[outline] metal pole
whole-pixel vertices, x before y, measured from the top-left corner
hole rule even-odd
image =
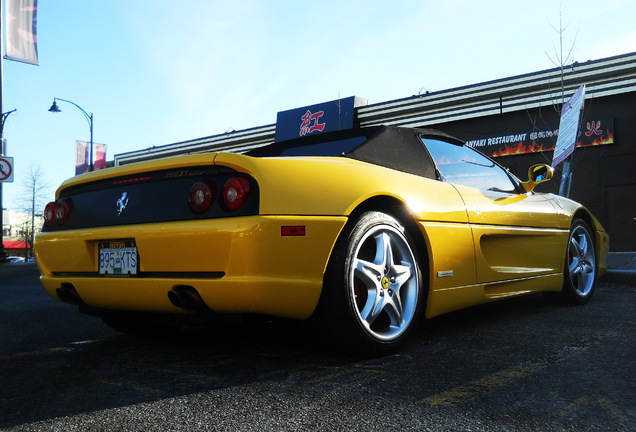
[[[55,102],[57,101],[61,101],[69,103],[73,105],[80,110],[85,117],[89,124],[90,134],[90,141],[89,145],[90,149],[90,160],[89,171],[93,172],[94,168],[93,148],[94,144],[93,137],[93,129],[94,131],[93,123],[94,119],[93,112],[89,115],[84,109],[74,102],[65,99],[54,97],[54,104],[49,111],[58,112],[62,111],[57,109],[53,110],[54,106],[57,108]]]
[[[3,36],[4,32],[3,25],[3,20],[2,1],[0,1],[0,113],[3,113],[3,87],[4,75],[3,66],[4,40]],[[4,227],[4,210],[2,196],[2,192],[3,182],[0,182],[0,262],[6,261],[6,254],[3,241]],[[0,131],[0,155],[4,156],[5,150],[4,142]]]
[[[93,113],[91,113],[90,116],[90,161],[89,172],[95,171],[94,170],[94,161],[93,148],[94,144],[93,137]]]
[[[570,165],[571,155],[563,163],[563,167],[562,174],[559,191],[559,195],[568,198],[570,193],[570,189],[572,176]]]
[[[33,181],[32,187],[32,191],[31,224],[31,229],[29,241],[27,243],[27,249],[25,253],[27,260],[33,257],[32,253],[35,239],[35,213],[36,191],[36,185]],[[30,242],[30,248],[28,247]]]

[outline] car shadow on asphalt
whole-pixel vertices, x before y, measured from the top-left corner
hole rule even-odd
[[[411,340],[398,352],[384,357],[367,358],[335,353],[325,349],[313,339],[311,329],[299,322],[273,319],[222,322],[215,326],[190,326],[167,337],[137,337],[115,334],[3,360],[14,372],[5,378],[0,417],[2,427],[200,393],[220,391],[247,385],[319,386],[372,386],[379,391],[388,391],[383,386],[392,385],[391,371],[407,371],[432,385],[451,369],[458,377],[466,373],[522,361],[521,346],[530,342],[543,347],[546,339],[539,325],[550,321],[556,315],[564,315],[560,308],[538,294],[528,297],[506,300],[452,313],[421,322],[411,336]],[[508,337],[516,333],[518,340]]]

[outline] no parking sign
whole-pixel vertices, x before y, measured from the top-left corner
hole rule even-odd
[[[13,182],[13,158],[9,157],[0,157],[0,182]]]

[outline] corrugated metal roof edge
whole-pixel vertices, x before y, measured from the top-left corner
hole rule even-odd
[[[560,92],[561,68],[557,67],[551,69],[459,87],[441,91],[378,103],[357,108],[358,117],[361,125],[365,126],[382,123],[406,126],[417,125],[427,125],[473,117],[536,107],[545,102],[546,93],[552,95],[556,92]],[[124,164],[162,157],[211,151],[242,151],[272,142],[275,134],[275,124],[214,135],[115,155],[115,166]],[[585,81],[601,87],[611,83],[611,89],[593,90],[586,98],[599,97],[635,91],[634,82],[636,75],[636,52],[569,65],[564,72],[564,88],[569,92]],[[503,112],[500,106],[493,108],[493,103],[503,97],[513,95],[511,99],[518,100],[524,99],[523,103],[506,104]],[[439,110],[454,105],[455,109]],[[555,82],[559,85],[558,90],[553,86]]]
[[[561,77],[560,67],[532,73],[501,79],[420,95],[375,104],[359,108],[358,113],[360,119],[368,119],[372,117],[381,117],[389,113],[397,111],[405,115],[410,111],[418,111],[452,105],[460,101],[464,103],[476,100],[483,100],[522,94],[529,94],[552,88],[554,83],[560,87]],[[591,61],[576,65],[573,70],[569,65],[564,73],[563,83],[565,87],[578,86],[588,78],[595,80],[615,77],[628,76],[636,74],[636,53],[632,53],[607,59]]]

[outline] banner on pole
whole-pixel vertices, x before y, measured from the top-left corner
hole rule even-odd
[[[78,175],[86,173],[90,171],[90,142],[76,140],[76,152],[75,175]],[[100,170],[107,167],[106,159],[107,145],[100,143],[94,143],[95,155],[93,166],[93,170]]]
[[[5,59],[36,65],[38,65],[37,40],[37,0],[7,0],[6,7],[6,48]]]
[[[88,154],[89,147],[87,142],[83,141],[76,141],[76,156],[75,171],[75,175],[79,175],[88,172],[89,168],[89,152]]]
[[[555,150],[553,156],[552,167],[555,167],[566,159],[574,151],[577,140],[580,115],[585,96],[585,84],[582,84],[568,101],[564,105],[562,109],[558,136]]]
[[[95,144],[95,153],[94,170],[100,170],[106,168],[106,156],[107,144]]]

